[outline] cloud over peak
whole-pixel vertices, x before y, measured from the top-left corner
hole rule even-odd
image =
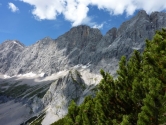
[[[65,17],[64,18],[72,23],[72,26],[76,26],[86,22],[84,21],[91,17],[88,17],[89,6],[96,6],[99,8],[97,9],[105,10],[111,14],[112,15],[119,15],[124,13],[124,12],[128,15],[132,15],[136,10],[141,9],[145,10],[148,13],[150,13],[154,11],[161,11],[166,9],[166,4],[165,0],[153,0],[149,1],[141,0],[46,0],[19,0],[21,1],[29,4],[35,7],[34,8],[32,11],[32,13],[37,19],[44,20],[51,20],[56,19],[57,16],[61,14]],[[100,28],[104,25],[101,24],[101,26],[93,23],[92,22],[88,22],[95,25],[92,26]],[[13,7],[14,4],[11,3]],[[16,10],[18,9],[14,9],[12,10]]]
[[[14,5],[13,3],[9,2],[8,4],[8,8],[13,12],[15,12],[19,11],[19,8]]]

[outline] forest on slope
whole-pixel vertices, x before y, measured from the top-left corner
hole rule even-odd
[[[72,101],[68,109],[68,114],[62,119],[52,124],[53,125],[120,125],[157,125],[166,123],[166,61],[166,29],[162,29],[162,31],[157,31],[155,35],[152,40],[146,40],[146,46],[143,53],[137,52],[139,51],[134,51],[133,55],[128,60],[123,56],[119,63],[119,70],[117,71],[118,77],[114,78],[108,73],[101,70],[100,72],[103,78],[97,87],[96,96],[93,98],[89,96],[85,98],[84,102],[80,105],[78,107],[74,101]]]

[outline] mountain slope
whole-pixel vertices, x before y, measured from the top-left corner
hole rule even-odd
[[[117,68],[117,64],[122,55],[126,56],[128,58],[134,50],[138,50],[142,52],[144,48],[145,44],[145,39],[152,39],[152,37],[155,33],[155,31],[160,29],[166,27],[166,13],[163,13],[155,12],[150,15],[147,15],[145,11],[142,10],[134,17],[128,21],[124,22],[119,28],[120,29],[113,28],[107,32],[105,36],[103,36],[103,37],[98,44],[97,49],[98,47],[97,51],[93,57],[94,57],[92,61],[96,63],[92,69],[93,69],[97,66],[96,70],[103,68],[104,70],[114,74]]]

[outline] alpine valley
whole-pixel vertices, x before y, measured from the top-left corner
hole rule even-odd
[[[73,99],[78,105],[82,103],[84,99],[87,95],[95,96],[95,87],[101,81],[100,68],[116,77],[116,71],[118,68],[118,62],[123,55],[129,58],[134,50],[143,51],[145,46],[145,39],[152,39],[152,38],[156,31],[166,27],[166,12],[154,12],[149,15],[141,9],[136,16],[125,22],[118,28],[112,28],[103,36],[99,29],[91,28],[89,26],[83,25],[71,28],[69,31],[55,39],[53,39],[46,37],[38,41],[34,44],[30,46],[26,46],[16,40],[8,40],[0,44],[0,125],[24,125],[40,123],[43,125],[48,125],[65,116],[68,111],[68,106]]]

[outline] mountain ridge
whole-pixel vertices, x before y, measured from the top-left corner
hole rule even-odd
[[[69,69],[74,66],[79,64],[86,65],[90,64],[90,71],[97,73],[102,68],[113,74],[117,68],[118,61],[122,55],[129,57],[134,49],[142,51],[145,45],[145,39],[151,39],[154,34],[156,30],[166,27],[166,13],[162,12],[154,12],[149,15],[142,9],[138,14],[129,20],[125,22],[118,28],[113,28],[108,31],[105,35],[102,35],[99,29],[93,28],[88,27],[90,26],[82,25],[71,28],[69,31],[60,36],[56,39],[52,39],[48,37],[42,39],[30,46],[25,46],[18,41],[18,45],[21,44],[20,48],[17,46],[16,48],[11,48],[7,46],[4,46],[4,43],[0,44],[0,48],[9,48],[8,49],[7,55],[3,55],[3,49],[0,51],[0,55],[2,55],[0,59],[1,64],[0,68],[0,72],[11,76],[30,72],[39,73],[44,72],[47,76],[57,72],[65,69]],[[8,66],[6,67],[2,64],[7,63]],[[113,65],[107,66],[109,62]],[[14,51],[14,55],[10,54]],[[7,58],[11,56],[11,59]]]

